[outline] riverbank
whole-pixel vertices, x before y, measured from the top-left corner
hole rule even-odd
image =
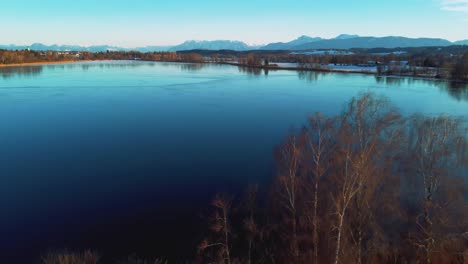
[[[376,75],[376,73],[371,71],[360,70],[346,69],[337,69],[315,68],[305,68],[295,67],[273,66],[266,66],[262,65],[256,66],[242,64],[236,63],[224,62],[220,62],[222,63],[216,63],[219,64],[231,65],[235,66],[249,68],[253,68],[271,70],[277,70],[298,71],[306,71],[327,72],[331,72],[352,73],[371,74]]]
[[[289,67],[280,66],[250,65],[242,64],[230,62],[210,62],[216,64],[229,65],[241,67],[254,69],[273,70],[298,71],[318,72],[331,73],[340,73],[347,74],[345,73],[357,74],[361,74],[372,75],[382,77],[388,76],[392,77],[409,77],[417,79],[431,80],[438,81],[445,81],[457,83],[468,83],[468,80],[459,80],[448,78],[433,76],[424,75],[404,74],[399,74],[391,73],[393,74],[380,73],[370,70],[363,68],[362,70],[358,70],[350,68],[311,68]]]
[[[410,77],[420,79],[445,81],[461,83],[468,83],[468,81],[462,80],[457,80],[449,78],[438,77],[425,75],[403,74],[388,74],[382,73],[380,74],[372,70],[365,69],[365,68],[357,70],[352,68],[312,68],[290,67],[281,66],[251,65],[241,64],[233,62],[211,62],[207,61],[203,62],[192,62],[188,61],[184,62],[178,61],[169,61],[147,60],[141,60],[139,61],[162,62],[194,63],[209,64],[228,65],[247,68],[255,69],[272,70],[295,71],[321,72],[328,73],[341,73],[362,74],[378,76]],[[0,68],[9,67],[34,66],[62,64],[74,63],[78,62],[82,62],[103,61],[101,60],[65,60],[63,61],[58,61],[36,62],[28,63],[6,64],[0,64]]]
[[[91,60],[66,60],[64,61],[52,61],[38,62],[24,63],[6,64],[0,64],[0,67],[12,67],[31,66],[39,66],[44,65],[59,64],[63,64],[79,62],[86,62]]]

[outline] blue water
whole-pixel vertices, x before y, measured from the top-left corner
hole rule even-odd
[[[329,115],[339,113],[347,100],[361,92],[369,91],[387,96],[406,115],[419,112],[431,115],[442,114],[468,116],[468,90],[462,87],[452,88],[451,84],[444,82],[354,74],[328,74],[310,72],[246,70],[231,66],[116,61],[5,68],[0,68],[0,259],[13,263],[30,263],[49,250],[67,248],[72,249],[93,248],[109,258],[136,253],[143,256],[167,256],[173,259],[184,259],[195,251],[208,201],[217,192],[237,193],[249,184],[267,182],[273,172],[272,150],[290,130],[304,124],[307,116],[319,111]]]

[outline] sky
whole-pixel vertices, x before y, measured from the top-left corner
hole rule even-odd
[[[303,35],[331,38],[343,33],[367,36],[395,36],[444,38],[452,41],[457,40],[468,39],[468,0],[279,0],[100,0],[0,0],[0,44],[28,45],[34,43],[80,45],[84,46],[106,44],[124,47],[136,47],[152,45],[172,45],[179,44],[186,40],[239,40],[251,44],[262,44],[281,41],[286,42]]]

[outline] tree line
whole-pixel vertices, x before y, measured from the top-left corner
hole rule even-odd
[[[99,52],[95,53],[87,52],[82,53],[81,59],[86,60],[135,60],[154,61],[177,62],[181,62],[202,63],[206,60],[200,55],[195,53],[188,53],[166,52],[151,52],[143,53],[135,51],[126,52],[120,51],[110,51],[106,52]]]
[[[92,53],[93,52],[68,52],[46,51],[20,50],[15,51],[5,50],[0,50],[0,64],[17,64],[28,63],[51,62],[69,61],[90,60],[138,60],[155,61],[178,62],[185,62],[200,63],[204,62],[204,58],[201,55],[193,53],[160,52],[151,52],[147,53],[135,52],[122,52],[118,51],[114,52],[113,51]]]
[[[468,263],[468,194],[467,190],[468,164],[468,149],[466,120],[445,116],[430,117],[417,115],[405,119],[386,99],[369,94],[364,94],[351,100],[340,115],[330,118],[319,114],[312,115],[303,129],[288,136],[275,151],[277,174],[264,197],[259,197],[258,186],[250,187],[242,199],[219,194],[212,202],[213,213],[208,222],[206,237],[199,245],[199,263],[429,263]]]
[[[276,67],[270,62],[285,62],[296,63],[298,69],[320,69],[322,65],[336,64],[345,65],[353,65],[376,66],[379,74],[396,75],[425,76],[464,81],[468,81],[468,53],[464,49],[455,50],[455,54],[442,53],[433,50],[427,51],[420,51],[416,49],[409,53],[398,54],[394,53],[382,54],[359,50],[346,55],[320,54],[313,55],[297,54],[285,51],[277,51],[235,52],[207,51],[167,52],[150,52],[144,53],[133,51],[81,52],[67,52],[22,50],[16,51],[0,50],[0,64],[14,64],[44,62],[90,60],[134,60],[202,63],[206,62],[223,63],[233,63],[250,67]]]
[[[19,50],[15,51],[5,50],[0,50],[0,64],[18,64],[27,63],[46,62],[69,61],[77,60],[78,58],[72,54],[68,53],[68,54],[60,52],[48,51],[44,52],[40,51],[26,50]]]
[[[237,60],[241,65],[253,67],[275,67],[270,62],[280,62],[297,63],[297,68],[305,70],[323,69],[323,67],[331,64],[336,65],[354,65],[368,67],[376,66],[378,75],[395,75],[416,76],[433,77],[443,79],[449,79],[463,81],[468,81],[468,52],[466,53],[457,55],[449,54],[391,54],[383,55],[364,53],[360,53],[344,55],[320,54],[313,55],[297,54],[262,54],[250,53],[245,55],[241,55],[237,58],[225,57],[214,56],[221,62],[232,60]]]

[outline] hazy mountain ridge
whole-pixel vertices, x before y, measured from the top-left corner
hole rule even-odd
[[[242,51],[252,49],[252,47],[243,42],[239,41],[224,40],[206,41],[200,41],[190,40],[192,41],[187,41],[179,45],[169,48],[169,51],[192,50],[196,49],[219,50],[235,50]]]
[[[355,37],[353,38],[338,39],[338,38],[326,40],[300,45],[293,47],[293,50],[322,49],[340,49],[363,48],[382,48],[415,47],[440,46],[449,46],[455,44],[445,39],[427,38],[418,38],[416,39],[412,38],[400,37]]]
[[[454,42],[454,44],[459,45],[468,45],[468,39],[466,40],[462,40]]]
[[[318,37],[311,37],[303,35],[303,36],[289,42],[284,43],[284,42],[271,43],[261,47],[261,49],[266,50],[288,50],[293,48],[296,46],[300,45],[314,42],[323,40],[322,38]]]
[[[349,39],[361,37],[358,35],[342,34],[338,36],[334,39]]]
[[[468,40],[463,40],[452,42],[444,39],[436,38],[412,38],[391,36],[387,37],[364,37],[357,35],[342,34],[332,39],[325,39],[318,37],[311,37],[303,35],[296,39],[289,42],[281,42],[271,43],[261,46],[255,46],[249,45],[242,41],[228,40],[200,41],[190,40],[178,45],[172,46],[149,46],[133,48],[128,48],[106,45],[81,46],[77,45],[47,45],[39,43],[35,43],[31,45],[0,45],[0,49],[13,50],[21,50],[28,49],[40,51],[46,51],[50,50],[57,51],[82,51],[95,52],[118,51],[132,51],[147,52],[170,51],[195,50],[232,50],[237,51],[260,50],[299,50],[322,49],[340,49],[363,48],[393,48],[416,47],[444,46],[459,45],[468,45]]]
[[[133,50],[135,49],[130,49],[112,46],[106,45],[97,45],[88,47],[76,45],[47,45],[40,43],[35,43],[31,45],[0,45],[0,49],[13,50],[20,50],[29,49],[37,51],[60,51],[64,52],[69,51],[82,51],[97,52],[116,51],[120,51]]]

